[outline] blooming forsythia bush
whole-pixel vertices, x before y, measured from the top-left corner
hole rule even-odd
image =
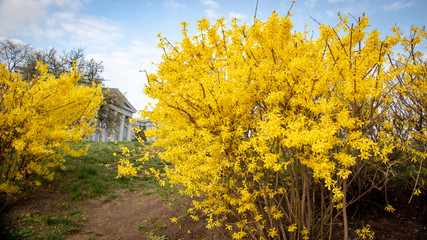
[[[359,198],[351,192],[363,193],[369,190],[366,183],[383,183],[376,177],[386,175],[391,163],[389,156],[398,145],[394,139],[391,120],[386,111],[394,104],[393,91],[398,91],[395,77],[405,75],[405,59],[391,60],[392,48],[403,39],[398,35],[381,40],[377,31],[367,31],[368,21],[366,15],[353,24],[346,18],[340,16],[340,22],[335,28],[323,24],[319,25],[319,37],[311,39],[308,32],[294,32],[290,16],[281,17],[274,13],[265,21],[255,21],[250,27],[233,19],[228,28],[223,18],[212,24],[205,18],[197,23],[198,35],[188,36],[187,24],[183,22],[182,41],[173,45],[162,37],[159,47],[165,50],[157,74],[149,76],[145,93],[159,101],[152,112],[142,112],[158,125],[147,133],[147,137],[159,137],[151,147],[163,149],[158,155],[171,164],[166,167],[165,176],[171,184],[180,187],[183,194],[196,197],[190,212],[206,216],[209,228],[223,225],[232,232],[233,238],[274,239],[325,239],[332,233],[332,224],[343,215],[344,235],[348,237],[347,206]],[[125,175],[131,165],[127,165],[120,169]]]
[[[94,119],[98,108],[102,100],[101,85],[90,87],[76,84],[81,76],[75,68],[57,78],[47,72],[47,65],[39,63],[37,67],[39,74],[33,79],[28,80],[22,79],[18,73],[10,73],[3,64],[0,68],[0,167],[0,192],[13,193],[17,191],[22,182],[32,174],[36,174],[50,180],[53,178],[52,167],[61,166],[64,161],[63,154],[79,155],[83,153],[85,149],[73,150],[70,145],[80,141],[94,130],[90,124]],[[39,181],[34,181],[30,184],[40,185]]]
[[[393,94],[397,103],[393,105],[390,109],[389,117],[393,120],[392,125],[393,133],[397,141],[397,145],[405,153],[405,157],[411,160],[411,162],[419,166],[412,166],[416,171],[410,171],[410,175],[414,175],[415,184],[413,190],[413,195],[419,195],[422,191],[419,189],[427,190],[427,168],[425,164],[425,159],[427,156],[427,120],[427,83],[426,79],[427,75],[427,62],[421,51],[417,50],[422,43],[423,39],[427,39],[427,34],[424,28],[413,27],[407,36],[395,30],[397,35],[401,37],[400,45],[407,54],[397,54],[395,61],[390,61],[393,67],[400,69],[400,71],[393,83],[397,85],[393,90]]]

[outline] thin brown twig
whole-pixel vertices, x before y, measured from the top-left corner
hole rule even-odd
[[[287,13],[286,17],[290,17],[291,13],[291,11],[295,3],[293,1],[292,4],[289,9]]]
[[[423,164],[423,159],[421,159],[420,167],[419,168],[416,181],[414,187],[410,198],[408,202],[408,204],[410,203],[415,193],[418,183],[420,174],[421,174],[421,172]]]
[[[254,23],[256,21],[256,17],[258,6],[259,0],[257,0],[256,5],[254,16]]]

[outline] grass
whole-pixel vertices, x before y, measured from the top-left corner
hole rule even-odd
[[[84,143],[78,147],[85,147],[86,144],[90,144],[88,152],[85,156],[77,157],[67,157],[64,170],[59,167],[55,169],[55,181],[58,183],[56,187],[61,193],[69,196],[69,201],[63,201],[52,205],[54,210],[53,212],[45,215],[27,213],[19,217],[17,227],[14,229],[4,232],[6,239],[63,239],[68,235],[80,230],[86,220],[83,213],[71,208],[73,201],[82,201],[88,199],[104,197],[106,202],[112,201],[120,196],[115,191],[119,189],[125,189],[133,192],[138,191],[145,195],[156,193],[165,199],[175,192],[167,188],[159,185],[155,177],[144,175],[140,175],[134,178],[126,177],[117,178],[117,166],[120,159],[121,151],[118,144],[112,143],[92,143]],[[158,159],[154,158],[149,160],[146,164],[146,168],[154,168],[162,171],[163,163]],[[135,142],[121,142],[119,144],[131,150],[140,147],[139,143]],[[50,185],[50,182],[44,181],[45,186]],[[136,167],[142,163],[135,163]],[[145,229],[142,226],[140,230]]]
[[[168,239],[166,235],[158,236],[154,235],[154,232],[157,230],[161,229],[162,226],[163,225],[158,222],[158,218],[154,217],[152,217],[144,221],[145,224],[141,225],[138,227],[138,231],[147,233],[148,232],[149,232],[148,239],[153,240],[166,240]]]
[[[27,239],[31,240],[36,239],[64,239],[66,236],[76,232],[81,228],[86,220],[82,214],[70,214],[61,216],[56,214],[46,215],[32,214],[29,213],[21,215],[18,219],[19,227],[8,232],[4,236],[5,239]]]
[[[127,189],[130,191],[134,191],[138,190],[150,192],[159,187],[157,181],[154,177],[147,176],[133,177],[135,178],[125,177],[117,178],[117,166],[121,151],[118,145],[114,143],[91,143],[87,155],[76,158],[68,158],[66,164],[67,169],[60,174],[65,175],[72,176],[73,181],[62,180],[60,190],[65,191],[70,190],[70,197],[74,200],[80,200],[88,198],[97,198],[101,196],[108,195],[109,202],[117,197],[114,193],[114,189]],[[152,159],[147,163],[147,167],[153,167],[156,169],[161,169],[163,165],[159,159]],[[137,149],[140,145],[136,142],[122,142],[121,145],[130,149]],[[142,163],[137,162],[134,166],[138,166]]]

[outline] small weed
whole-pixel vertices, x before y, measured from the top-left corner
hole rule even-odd
[[[150,217],[148,220],[148,222],[152,225],[151,228],[151,229],[155,229],[158,230],[163,226],[158,222],[158,218],[154,217]]]
[[[149,227],[145,225],[141,225],[138,227],[138,231],[143,232],[147,232],[149,228],[147,228]]]
[[[74,210],[70,211],[68,215],[71,216],[81,217],[83,214],[83,213],[77,210]]]
[[[83,198],[83,193],[79,191],[74,191],[76,192],[72,192],[70,196],[72,200],[79,200]]]
[[[157,221],[160,220],[156,217],[151,217],[143,221],[144,223],[137,228],[138,230],[139,231],[145,233],[149,233],[149,239],[167,239],[166,236],[162,236],[159,238],[153,234],[155,232],[161,229],[163,226],[162,224]]]
[[[7,239],[24,239],[33,236],[35,232],[32,226],[28,226],[30,227],[21,227],[11,231],[5,234],[7,235],[3,236]]]
[[[57,240],[64,239],[65,237],[63,233],[62,233],[58,230],[59,231],[54,231],[50,232],[47,234],[46,234],[39,238],[39,239],[48,240]]]
[[[158,187],[157,181],[154,177],[150,178],[144,176],[138,185],[139,188],[144,191],[150,190],[154,188]]]
[[[156,217],[151,217],[147,220],[151,223],[153,224],[159,219]]]
[[[102,236],[104,235],[96,232],[86,232],[86,235],[95,235],[93,236],[98,237]],[[95,238],[89,237],[86,239],[93,239]]]
[[[59,203],[58,202],[57,207],[63,210],[67,210],[69,207],[69,206],[68,202],[62,202],[64,203]]]
[[[110,202],[119,197],[121,196],[117,194],[112,194],[108,196],[105,200],[105,202]]]
[[[59,217],[58,215],[54,214],[50,216],[48,216],[45,220],[45,224],[49,226],[56,225],[71,225],[73,224],[72,220],[69,219],[65,217]]]
[[[160,236],[150,235],[148,239],[151,240],[168,240],[167,236],[166,235]]]
[[[21,216],[21,222],[25,223],[26,225],[30,225],[34,223],[39,223],[43,221],[44,221],[44,217],[36,214],[37,215],[32,216],[29,214],[24,215],[26,216]]]

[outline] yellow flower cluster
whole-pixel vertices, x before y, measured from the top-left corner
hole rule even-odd
[[[374,239],[374,232],[372,230],[371,231],[369,226],[365,227],[361,228],[363,229],[359,229],[355,230],[356,234],[362,239]]]
[[[39,63],[37,67],[39,74],[33,79],[21,79],[19,73],[10,73],[2,64],[0,68],[0,191],[8,193],[16,192],[21,182],[26,179],[29,174],[37,174],[49,180],[53,179],[53,173],[51,169],[56,166],[62,166],[64,154],[77,155],[82,155],[86,149],[74,150],[69,146],[79,142],[91,134],[94,128],[91,124],[95,119],[97,110],[102,100],[101,86],[95,86],[89,87],[76,84],[81,77],[76,67],[57,78],[48,72],[47,65]],[[36,181],[34,185],[40,185]]]

